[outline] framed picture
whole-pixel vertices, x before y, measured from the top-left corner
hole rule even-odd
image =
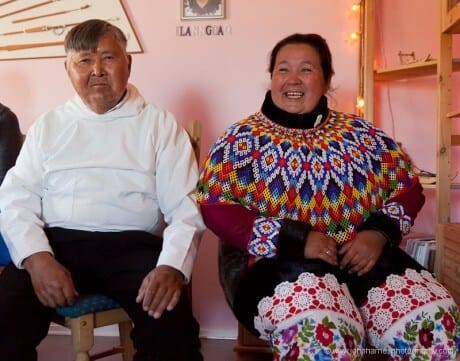
[[[65,37],[71,27],[89,19],[98,18],[108,21],[120,28],[125,34],[128,40],[127,49],[129,53],[142,53],[143,50],[121,0],[68,0],[64,1],[40,0],[23,0],[19,1],[9,0],[0,0],[0,60],[7,60],[60,57],[65,57],[63,42]]]
[[[225,18],[225,0],[181,0],[181,20],[215,19],[221,19]]]

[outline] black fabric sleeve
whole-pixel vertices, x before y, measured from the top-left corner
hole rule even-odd
[[[280,259],[303,259],[304,249],[306,238],[308,234],[311,229],[311,225],[303,222],[286,219],[283,222],[278,239],[277,256]]]
[[[9,168],[10,168],[14,165],[22,144],[22,138],[17,117],[9,108],[0,103],[0,184],[1,184],[5,175]]]
[[[374,230],[379,232],[387,239],[387,243],[392,247],[396,247],[400,244],[402,239],[402,235],[401,231],[397,222],[388,216],[384,214],[380,213],[374,213],[361,224],[357,229],[358,232],[366,230]]]

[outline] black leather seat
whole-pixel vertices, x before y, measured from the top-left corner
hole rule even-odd
[[[219,280],[225,296],[226,300],[231,308],[233,309],[233,302],[237,287],[241,278],[248,267],[248,259],[249,257],[247,253],[232,246],[227,244],[221,240],[219,240],[218,247],[218,266]]]

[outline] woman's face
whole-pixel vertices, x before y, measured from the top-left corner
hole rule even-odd
[[[314,48],[306,44],[288,44],[280,49],[276,57],[275,64],[272,74],[271,81],[271,93],[274,104],[281,109],[290,113],[298,114],[309,113],[316,107],[322,95],[327,92],[329,85],[325,80],[320,61],[320,57]]]

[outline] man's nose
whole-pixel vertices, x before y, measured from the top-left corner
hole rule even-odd
[[[101,60],[97,59],[98,60],[95,60],[93,64],[92,75],[96,76],[100,76],[104,75],[104,69],[103,64]]]

